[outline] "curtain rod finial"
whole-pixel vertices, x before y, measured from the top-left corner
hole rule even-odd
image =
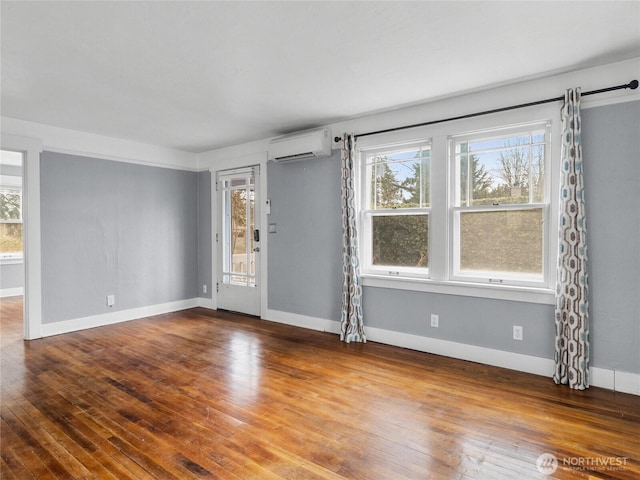
[[[628,85],[628,89],[629,88],[633,90],[638,88],[639,84],[638,80],[633,79]]]

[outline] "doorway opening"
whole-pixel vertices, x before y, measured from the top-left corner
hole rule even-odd
[[[0,300],[4,303],[10,302],[14,304],[18,302],[23,305],[27,303],[24,301],[26,276],[25,271],[24,214],[23,202],[24,180],[24,152],[1,149],[0,154]],[[22,314],[22,325],[24,331],[24,308],[21,308]]]

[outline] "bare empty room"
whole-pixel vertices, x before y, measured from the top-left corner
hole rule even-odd
[[[228,479],[634,479],[640,476],[640,94],[640,1],[284,1],[63,1],[1,1],[0,6],[1,61],[0,252],[0,473],[1,478]]]

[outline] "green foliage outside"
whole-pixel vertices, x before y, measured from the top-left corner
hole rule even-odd
[[[428,215],[403,215],[401,216],[376,216],[372,218],[372,257],[372,264],[377,265],[419,267],[428,267]]]
[[[20,220],[21,216],[21,197],[19,193],[11,190],[0,191],[0,253],[7,253],[22,252],[23,247],[22,242],[22,223],[5,223],[3,222]]]
[[[9,190],[0,192],[0,220],[19,220],[21,217],[21,197],[19,193]]]
[[[430,203],[429,174],[429,150],[417,151],[414,157],[403,161],[393,160],[385,156],[377,157],[371,175],[372,208],[377,210],[384,209],[403,209],[428,207]],[[424,214],[414,215],[388,215],[372,217],[372,264],[383,266],[428,267],[428,215]],[[390,166],[390,162],[397,168],[404,168],[410,173],[399,180]]]
[[[460,214],[460,269],[464,271],[486,271],[540,274],[542,270],[543,256],[543,212],[541,208],[531,210],[513,210],[489,212],[466,212]]]
[[[461,269],[529,273],[542,273],[542,209],[484,212],[470,212],[461,214],[460,227]],[[543,202],[544,167],[543,148],[538,149],[529,163],[528,150],[517,144],[500,152],[496,170],[489,172],[477,155],[465,153],[468,146],[462,144],[462,154],[458,155],[460,204],[465,206],[530,204],[530,200]],[[428,215],[395,215],[390,211],[388,215],[375,215],[371,217],[372,265],[418,267],[429,267],[428,237]],[[429,160],[417,156],[405,165],[414,171],[400,180],[389,165],[401,163],[382,156],[376,158],[371,170],[371,210],[391,210],[430,207]],[[534,190],[531,200],[529,193],[530,186]],[[467,188],[471,190],[467,204]]]
[[[387,209],[428,207],[430,203],[430,190],[429,186],[430,162],[427,151],[419,151],[414,158],[403,161],[395,161],[386,156],[376,157],[372,170],[371,181],[371,209]],[[412,173],[399,180],[389,164],[401,165]]]

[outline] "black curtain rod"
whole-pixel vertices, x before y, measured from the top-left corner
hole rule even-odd
[[[356,139],[360,137],[396,131],[425,126],[452,121],[501,112],[564,100],[564,96],[551,98],[532,102],[504,107],[496,109],[469,114],[421,123],[369,132],[354,135]],[[581,96],[585,96],[608,92],[623,89],[637,89],[639,84],[638,80],[632,80],[630,83],[581,93]],[[334,141],[336,142],[342,141],[342,137],[335,136]]]

